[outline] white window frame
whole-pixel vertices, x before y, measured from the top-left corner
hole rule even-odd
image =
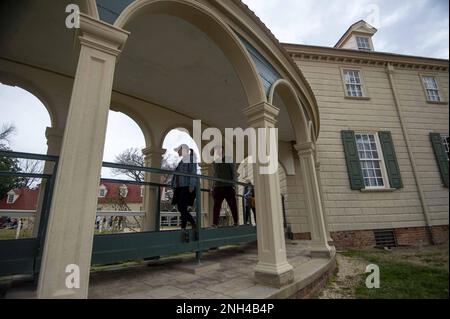
[[[357,146],[359,160],[360,160],[362,172],[365,188],[367,190],[377,190],[390,189],[389,177],[387,171],[385,163],[384,156],[381,146],[381,141],[380,143],[378,132],[364,131],[355,132],[355,142]],[[357,135],[373,135],[375,142],[376,146],[376,150],[378,154],[378,159],[361,159],[360,152],[358,146],[358,142]],[[383,186],[371,186],[366,184],[366,177],[364,177],[364,169],[362,163],[365,162],[373,162],[378,161],[379,163],[383,182]],[[365,147],[363,151],[371,151],[369,150],[365,150]]]
[[[364,99],[368,100],[363,73],[361,69],[357,68],[347,67],[342,67],[341,70],[344,91],[345,93],[345,97],[351,99]],[[349,87],[347,87],[352,85],[359,86],[360,86],[361,96],[357,95],[357,96],[353,95],[352,96],[350,91],[349,93]],[[355,72],[358,74],[359,84],[356,80],[355,83],[348,81],[347,74],[349,72]]]
[[[106,198],[106,196],[108,192],[107,188],[103,185],[101,185],[99,189],[98,197],[101,198]],[[102,195],[102,190],[104,193],[104,195]]]
[[[374,50],[372,48],[371,41],[369,37],[356,35],[355,38],[356,43],[358,48],[358,50],[365,51],[370,51]],[[360,46],[360,42],[357,40],[362,39],[365,41],[367,41],[367,47],[364,46]]]
[[[128,194],[128,190],[129,191],[127,186],[125,185],[123,185],[119,187],[119,196],[123,198],[126,198]],[[126,194],[122,194],[122,191],[126,192],[124,193]]]
[[[420,76],[427,102],[432,103],[442,103],[443,99],[441,93],[438,80],[437,81],[437,76],[432,74],[421,74]],[[435,85],[435,87],[430,87],[428,86],[429,82],[425,80],[430,77],[433,81]],[[430,92],[435,92],[435,94],[430,96]],[[437,96],[437,100],[433,99],[433,96]]]
[[[441,141],[443,145],[445,152],[446,150],[448,160],[449,162],[449,156],[448,158],[449,152],[449,145],[448,141],[449,135],[447,134],[441,134]]]
[[[144,196],[144,186],[141,186],[140,189],[140,197],[143,198]]]
[[[15,194],[7,194],[7,204],[14,204],[15,200]]]

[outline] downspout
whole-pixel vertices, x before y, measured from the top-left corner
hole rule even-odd
[[[395,102],[396,108],[400,122],[401,127],[405,140],[406,146],[409,156],[411,162],[413,175],[416,183],[425,219],[426,224],[426,228],[429,234],[433,246],[435,243],[432,232],[432,227],[430,215],[428,205],[424,193],[423,188],[419,180],[419,175],[417,169],[416,164],[409,137],[401,106],[399,97],[398,96],[394,78],[394,74],[395,70],[393,65],[391,63],[387,63],[386,72],[388,75],[390,84]]]

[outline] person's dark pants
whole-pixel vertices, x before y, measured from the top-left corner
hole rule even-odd
[[[192,228],[196,228],[196,223],[194,218],[192,216],[188,211],[188,207],[190,204],[192,196],[191,192],[189,191],[189,187],[180,187],[182,188],[178,188],[174,191],[176,192],[175,196],[177,196],[177,207],[181,215],[181,227],[182,229],[186,229],[188,221],[192,226]]]
[[[253,208],[249,202],[250,201],[246,201],[245,205],[244,220],[245,224],[251,224],[251,215],[250,211],[254,212],[253,213],[255,222],[256,222],[256,212],[254,208]]]
[[[238,224],[238,213],[236,197],[236,193],[233,187],[217,187],[213,189],[214,208],[213,211],[213,225],[219,225],[220,214],[222,206],[223,201],[226,200],[231,210],[234,222],[234,224]]]

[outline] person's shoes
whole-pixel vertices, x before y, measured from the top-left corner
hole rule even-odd
[[[239,224],[234,224],[233,227],[239,227]]]
[[[211,225],[212,230],[213,229],[217,229],[219,227],[216,225]]]

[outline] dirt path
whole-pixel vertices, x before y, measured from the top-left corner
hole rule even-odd
[[[365,261],[358,259],[346,257],[340,254],[337,254],[338,272],[328,286],[323,290],[319,296],[319,299],[354,299],[354,289],[358,284],[360,279],[360,275],[364,273],[367,265]]]

